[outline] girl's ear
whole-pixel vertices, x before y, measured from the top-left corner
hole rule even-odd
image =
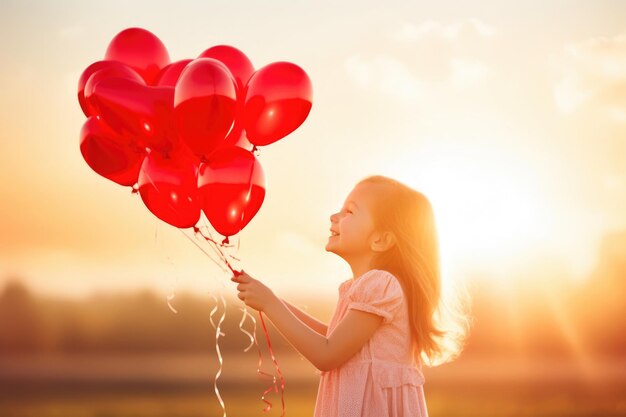
[[[390,249],[395,245],[396,241],[395,235],[389,231],[378,233],[374,240],[372,241],[371,245],[371,249],[376,252],[382,252],[386,251]]]

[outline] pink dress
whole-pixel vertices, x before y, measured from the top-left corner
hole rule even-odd
[[[328,333],[329,336],[350,308],[373,313],[383,317],[383,322],[359,352],[339,367],[333,370],[321,372],[318,394],[315,406],[314,417],[428,417],[423,388],[425,379],[421,369],[421,364],[417,367],[411,365],[410,342],[410,333],[408,307],[401,285],[394,275],[387,271],[374,269],[367,272],[359,277],[345,281],[339,287],[339,299],[334,315],[329,324]]]

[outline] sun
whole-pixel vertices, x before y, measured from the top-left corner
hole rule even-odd
[[[487,269],[498,276],[524,260],[524,256],[537,250],[548,231],[547,213],[544,207],[546,200],[542,194],[539,178],[541,174],[533,164],[532,159],[504,147],[498,148],[493,147],[494,140],[489,146],[467,141],[438,141],[424,144],[405,154],[406,161],[400,161],[391,168],[388,173],[425,194],[431,202],[435,215],[440,245],[442,269],[453,267],[455,276],[460,270]]]

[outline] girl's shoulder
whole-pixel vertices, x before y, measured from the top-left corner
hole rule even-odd
[[[377,289],[382,290],[386,288],[392,287],[392,290],[399,289],[400,287],[399,281],[395,275],[388,271],[380,269],[371,269],[356,278],[351,278],[341,283],[339,287],[339,293],[349,293],[353,294],[359,292],[363,293],[364,292],[368,293],[377,292]]]
[[[370,293],[375,292],[392,292],[401,291],[400,283],[397,277],[392,273],[386,270],[378,269],[371,269],[353,281],[354,281],[351,286],[352,292],[366,292]]]
[[[355,283],[361,283],[361,285],[365,284],[369,284],[373,282],[385,282],[398,281],[397,277],[392,273],[386,270],[378,269],[370,269],[355,280],[354,279]]]
[[[385,322],[390,322],[403,304],[404,298],[401,286],[395,275],[387,271],[374,269],[369,271],[358,278],[351,288],[347,291],[347,298],[349,301],[348,308],[352,308],[369,312],[382,316]]]

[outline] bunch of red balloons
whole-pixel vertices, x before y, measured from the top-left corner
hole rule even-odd
[[[275,62],[256,70],[243,52],[231,46],[221,45],[208,48],[196,58],[171,62],[167,49],[157,36],[142,28],[129,28],[120,32],[109,43],[104,60],[93,63],[82,73],[78,85],[78,101],[87,118],[80,133],[80,150],[87,164],[100,175],[123,186],[131,186],[138,191],[147,208],[160,219],[178,228],[194,227],[203,211],[216,231],[227,238],[237,233],[246,226],[259,210],[265,197],[265,174],[254,152],[258,147],[268,145],[290,134],[304,122],[312,107],[312,86],[309,78],[302,68],[290,62]]]

